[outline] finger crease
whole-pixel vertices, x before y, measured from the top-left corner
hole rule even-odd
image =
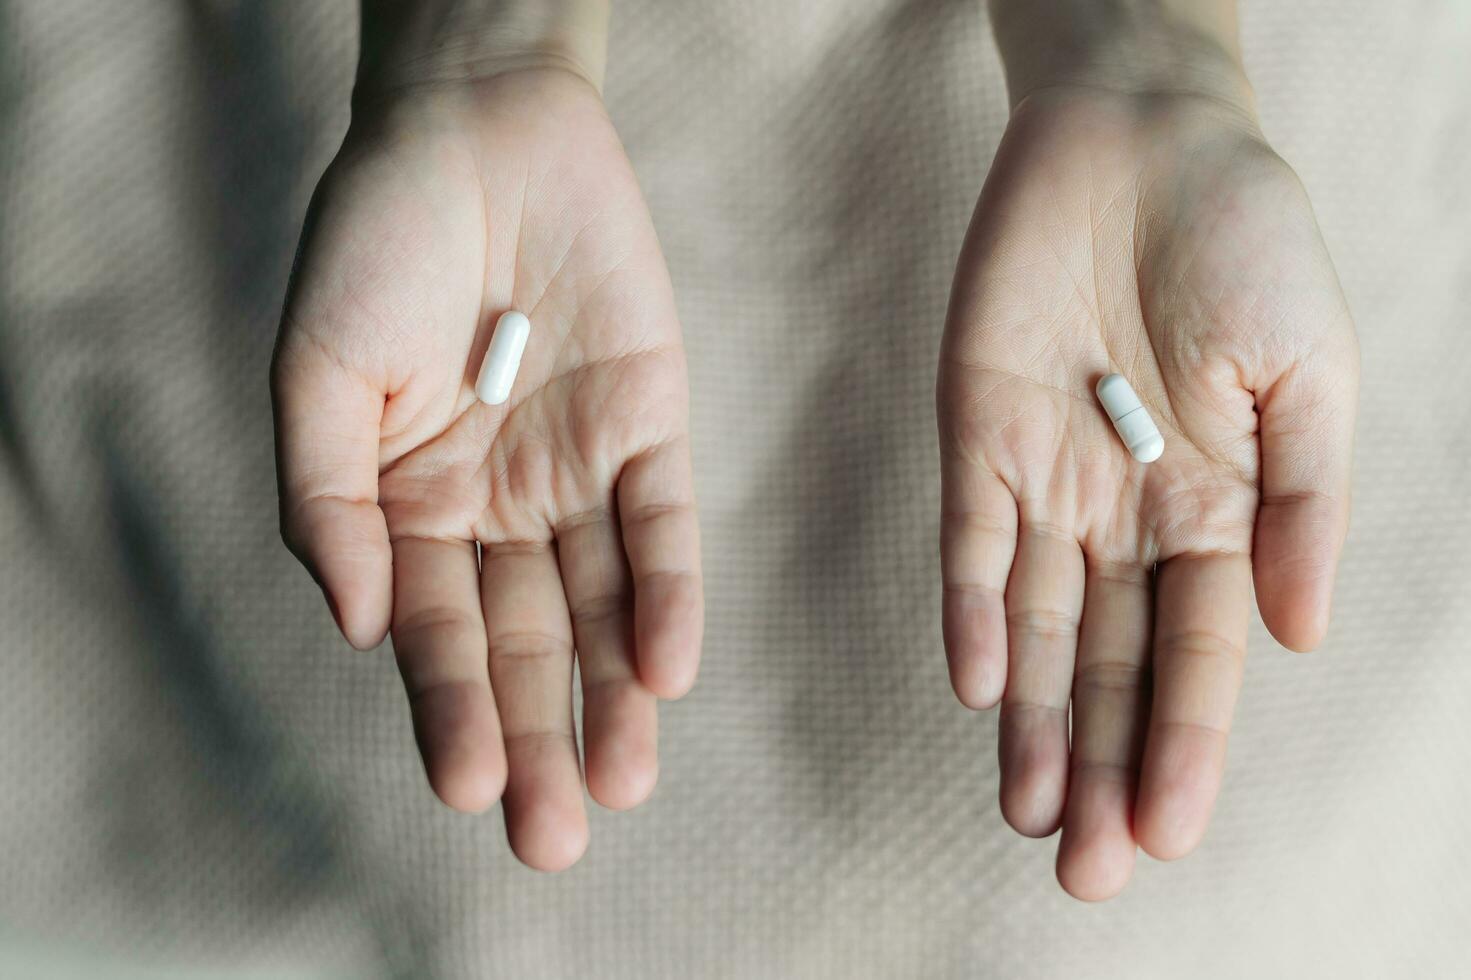
[[[999,588],[981,583],[965,582],[947,582],[944,586],[944,592],[966,596],[973,596],[985,599],[1002,599],[1003,591]]]
[[[1018,632],[1043,638],[1063,638],[1075,636],[1079,623],[1077,618],[1066,613],[1052,610],[1024,610],[1008,613],[1006,619],[1008,627]]]
[[[627,593],[614,593],[606,595],[591,597],[580,602],[570,610],[573,621],[598,621],[629,612],[631,596]]]
[[[570,657],[572,649],[571,639],[537,631],[526,631],[499,635],[491,639],[489,646],[490,657],[494,660],[530,660],[545,659],[560,655]]]
[[[1067,712],[1067,705],[1055,705],[1026,700],[1003,700],[1003,709],[1008,713],[1040,713],[1054,715]]]
[[[1160,647],[1163,656],[1173,657],[1177,656],[1212,657],[1225,659],[1235,663],[1244,659],[1244,652],[1239,645],[1211,632],[1202,630],[1192,630],[1174,634],[1161,640]]]
[[[691,505],[684,503],[654,503],[640,506],[632,511],[621,515],[621,524],[625,531],[652,522],[661,518],[688,513],[691,509]]]
[[[1223,740],[1228,739],[1230,728],[1203,722],[1192,722],[1157,720],[1152,723],[1151,727],[1155,729],[1170,730],[1177,730],[1205,734]]]

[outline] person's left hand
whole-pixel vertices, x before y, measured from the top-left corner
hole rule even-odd
[[[1200,842],[1219,788],[1234,702],[1240,682],[1253,586],[1268,629],[1286,646],[1305,651],[1324,638],[1337,556],[1346,533],[1358,363],[1353,326],[1300,181],[1263,140],[1249,109],[1182,93],[1135,96],[1079,85],[1044,88],[1018,103],[982,195],[957,270],[939,372],[945,642],[955,692],[971,708],[1000,704],[1001,811],[1018,832],[1040,838],[1063,826],[1057,871],[1064,888],[1080,898],[1106,898],[1124,887],[1139,845],[1157,858],[1179,858]],[[1094,396],[1095,383],[1113,371],[1129,379],[1165,436],[1164,456],[1148,466],[1132,460]]]

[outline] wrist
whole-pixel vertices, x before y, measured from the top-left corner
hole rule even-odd
[[[362,0],[362,52],[352,98],[359,105],[410,89],[479,82],[513,71],[548,68],[566,70],[580,77],[601,93],[605,63],[609,0]]]
[[[1063,87],[1093,88],[1127,96],[1199,96],[1218,101],[1254,121],[1256,114],[1255,99],[1241,60],[1233,0],[990,0],[992,23],[1006,71],[1009,98],[1013,108],[1040,90]]]

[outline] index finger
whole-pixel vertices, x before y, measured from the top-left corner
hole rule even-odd
[[[641,683],[662,698],[679,698],[692,687],[698,667],[703,629],[703,596],[698,522],[696,516],[687,439],[664,442],[629,461],[620,475],[617,492],[622,538],[633,580],[635,646]]]
[[[386,523],[378,504],[378,443],[384,396],[317,348],[287,340],[279,347],[271,367],[281,531],[286,544],[319,583],[341,631],[353,646],[367,650],[381,643],[388,628],[392,604],[392,558]]]

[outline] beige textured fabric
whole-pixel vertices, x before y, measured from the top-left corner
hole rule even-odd
[[[1228,781],[1210,837],[1195,857],[1169,868],[1145,860],[1126,895],[1101,908],[1070,901],[1052,880],[1053,842],[1027,842],[1005,828],[995,806],[994,719],[962,710],[948,691],[939,641],[933,370],[954,256],[1006,116],[1002,81],[979,0],[617,2],[607,97],[647,192],[675,279],[689,346],[710,607],[705,668],[696,693],[662,713],[663,775],[656,798],[634,815],[593,814],[593,848],[574,871],[549,878],[520,867],[507,851],[498,813],[472,819],[446,812],[425,789],[391,657],[349,653],[308,579],[277,542],[266,369],[279,302],[307,197],[343,130],[356,43],[353,2],[7,0],[0,11],[0,936],[175,967],[308,968],[359,977],[995,976],[1028,977],[1450,976],[1468,970],[1471,636],[1471,329],[1471,6],[1458,0],[1343,5],[1339,0],[1248,1],[1244,38],[1270,137],[1307,180],[1361,329],[1365,370],[1356,508],[1331,639],[1320,656],[1288,656],[1255,628]]]

